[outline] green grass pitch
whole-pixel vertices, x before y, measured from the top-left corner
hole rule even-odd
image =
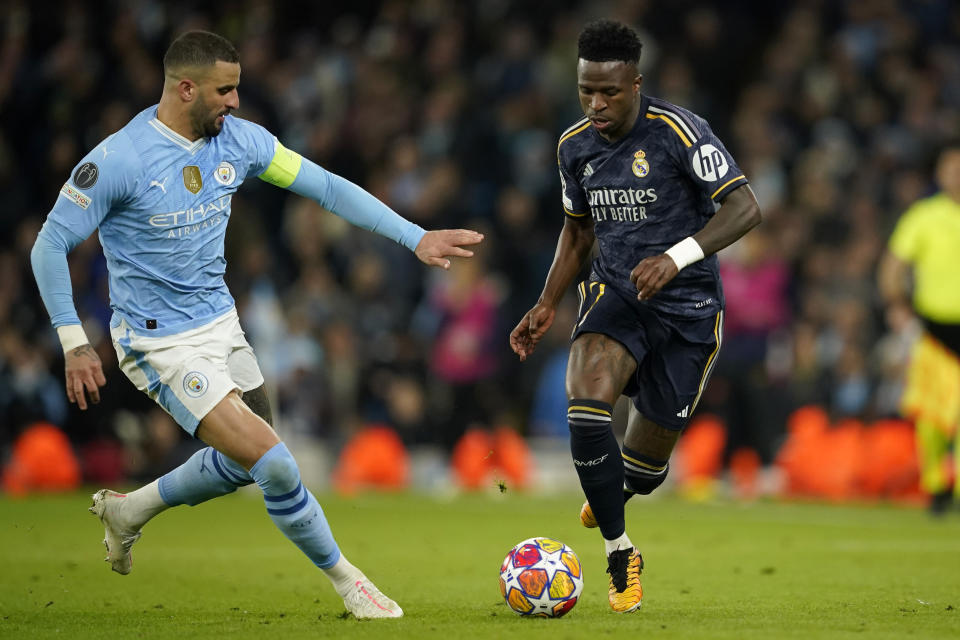
[[[635,500],[628,504],[628,530],[646,558],[643,610],[622,616],[609,611],[606,602],[607,583],[599,533],[579,526],[577,494],[545,498],[511,492],[501,495],[474,494],[445,499],[413,494],[362,494],[353,498],[319,495],[343,551],[406,610],[401,620],[358,621],[348,616],[326,579],[273,527],[255,493],[246,491],[193,508],[175,508],[152,521],[135,549],[134,573],[126,577],[112,573],[103,561],[100,524],[87,511],[89,493],[24,500],[0,499],[0,638],[390,638],[551,638],[937,638],[960,638],[960,513],[934,522],[922,510],[892,506],[843,506],[779,503],[691,503],[672,498]],[[499,594],[496,575],[503,556],[517,541],[539,535],[554,537],[574,547],[585,567],[585,588],[578,606],[562,620],[522,619],[507,609]]]

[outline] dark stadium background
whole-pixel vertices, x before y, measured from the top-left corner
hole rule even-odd
[[[929,168],[938,145],[960,131],[960,6],[948,0],[897,2],[893,0],[765,2],[509,2],[505,0],[374,2],[62,2],[32,3],[7,0],[0,7],[0,430],[3,460],[24,427],[44,420],[67,433],[91,482],[150,479],[172,467],[194,445],[119,373],[109,340],[105,264],[95,237],[70,255],[78,310],[104,362],[108,383],[101,403],[84,413],[68,405],[62,388],[62,354],[33,282],[28,257],[34,238],[69,171],[88,149],[160,97],[162,54],[171,39],[188,28],[211,29],[233,40],[241,54],[240,116],[262,123],[290,147],[369,190],[425,228],[470,226],[488,234],[479,256],[444,273],[429,272],[401,247],[346,224],[304,200],[252,179],[235,197],[227,239],[228,281],[268,382],[281,435],[318,443],[333,455],[365,424],[388,424],[412,450],[431,448],[442,457],[468,428],[507,427],[538,442],[565,436],[562,372],[574,296],[533,358],[521,367],[507,346],[507,333],[539,294],[562,221],[555,156],[556,137],[580,115],[575,88],[576,35],[587,20],[603,16],[624,20],[642,33],[644,90],[707,117],[745,171],[762,205],[764,224],[721,255],[728,298],[724,349],[701,412],[717,414],[728,427],[727,452],[750,446],[767,468],[782,445],[787,417],[796,407],[815,404],[835,420],[850,417],[869,422],[895,415],[906,348],[915,329],[908,318],[886,317],[875,287],[875,268],[894,220],[914,200],[933,191]]]

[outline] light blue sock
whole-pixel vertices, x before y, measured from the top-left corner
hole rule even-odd
[[[283,442],[277,444],[262,456],[250,470],[250,475],[257,483],[263,492],[268,514],[279,529],[321,569],[328,569],[337,563],[341,554],[320,506],[314,497],[301,483],[299,470],[295,460]]]
[[[196,453],[183,464],[160,478],[158,485],[161,498],[170,506],[177,506],[183,504],[194,506],[210,499],[234,492],[238,487],[250,484],[254,481],[250,475],[242,466],[210,447],[206,447]]]

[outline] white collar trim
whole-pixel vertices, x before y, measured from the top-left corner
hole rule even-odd
[[[207,144],[208,139],[204,137],[192,142],[183,136],[177,133],[156,118],[149,120],[150,125],[166,138],[187,151],[193,155]]]

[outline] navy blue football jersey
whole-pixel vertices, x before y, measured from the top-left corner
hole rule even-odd
[[[676,243],[702,229],[726,194],[748,182],[740,169],[705,120],[687,110],[656,98],[643,95],[638,117],[629,134],[612,143],[600,136],[587,118],[582,119],[562,133],[557,147],[565,214],[573,218],[592,216],[599,252],[594,261],[591,279],[601,281],[636,301],[637,292],[628,275],[643,258],[661,254]],[[662,312],[692,319],[713,316],[724,307],[716,255],[687,266],[653,298],[640,302]]]

